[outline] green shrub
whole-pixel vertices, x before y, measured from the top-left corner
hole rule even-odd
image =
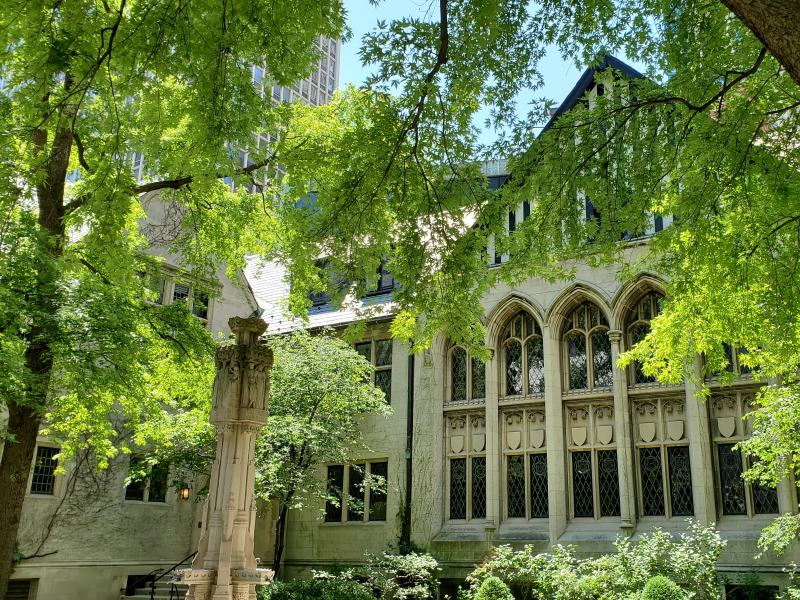
[[[641,595],[641,600],[686,600],[687,595],[686,592],[670,579],[662,575],[656,575],[648,580]]]
[[[436,560],[427,554],[413,552],[405,555],[393,555],[385,553],[383,555],[370,557],[366,565],[350,569],[337,574],[321,571],[314,573],[316,578],[323,580],[333,580],[354,581],[371,591],[375,598],[386,600],[424,600],[437,598],[439,590],[438,573],[440,569]]]
[[[258,600],[375,600],[374,596],[363,586],[355,581],[336,578],[304,580],[293,580],[286,582],[277,581],[270,585],[258,588]]]
[[[508,586],[498,578],[493,576],[484,580],[478,589],[475,595],[475,600],[515,600]]]
[[[509,545],[495,548],[492,555],[469,575],[470,597],[474,599],[483,581],[495,575],[512,589],[517,600],[571,600],[589,598],[601,598],[605,600],[620,600],[640,597],[649,579],[656,575],[662,575],[692,590],[696,599],[713,600],[720,598],[720,580],[714,566],[725,543],[713,528],[704,528],[692,522],[688,533],[675,537],[661,530],[642,535],[634,542],[619,538],[616,543],[616,553],[588,559],[577,559],[572,547],[555,546],[550,552],[540,553],[530,546],[515,552]]]

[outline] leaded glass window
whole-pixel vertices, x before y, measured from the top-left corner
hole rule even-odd
[[[506,395],[519,395],[523,393],[522,370],[522,356],[520,343],[512,339],[505,347],[506,385]]]
[[[31,494],[50,495],[54,495],[55,483],[55,471],[57,467],[57,461],[55,457],[60,451],[56,448],[40,446],[37,449],[34,465],[30,491]]]
[[[563,332],[565,348],[566,368],[566,383],[569,390],[589,390],[611,387],[613,382],[613,371],[611,357],[611,346],[608,334],[608,324],[605,317],[597,306],[589,302],[584,302],[566,319]]]
[[[524,455],[511,455],[507,457],[507,514],[509,518],[525,517],[525,480]]]
[[[641,447],[639,451],[643,512],[644,516],[660,516],[665,514],[661,454],[661,447]]]
[[[540,394],[544,392],[544,361],[543,342],[541,337],[530,338],[526,343],[528,380],[530,392]]]
[[[567,337],[568,358],[569,389],[583,389],[587,388],[588,381],[587,374],[586,339],[584,335],[580,333],[572,333]]]
[[[690,460],[689,450],[688,446],[672,446],[667,448],[670,488],[671,513],[675,516],[690,516],[694,514]]]
[[[600,507],[600,516],[620,516],[619,482],[617,456],[616,450],[604,450],[597,453],[598,459],[598,475]]]
[[[611,346],[609,337],[606,331],[601,330],[591,335],[593,365],[594,385],[595,388],[611,387],[613,382],[611,352]]]
[[[450,459],[450,519],[466,519],[466,497],[467,485],[466,462],[465,458]]]
[[[572,452],[572,488],[573,512],[575,517],[594,517],[594,500],[592,476],[592,467],[591,452],[586,451]]]
[[[659,314],[663,297],[659,294],[655,292],[650,292],[640,299],[632,311],[628,319],[627,331],[628,345],[629,349],[643,340],[650,330],[650,321]],[[656,378],[644,374],[641,363],[637,361],[631,366],[631,375],[633,385],[655,383]]]
[[[548,494],[547,471],[547,458],[546,454],[541,453],[529,455],[530,467],[530,492],[531,518],[548,518]]]
[[[486,365],[479,358],[471,357],[471,368],[470,372],[471,378],[471,383],[472,399],[483,399],[486,395]]]
[[[452,350],[451,363],[452,401],[467,401],[467,353],[463,348],[457,347]]]
[[[745,496],[745,484],[742,477],[743,467],[740,453],[734,449],[734,444],[718,444],[718,450],[719,472],[721,492],[722,513],[726,515],[747,515],[747,508]]]
[[[449,357],[450,389],[447,401],[454,402],[469,402],[483,400],[486,394],[486,371],[485,364],[478,358],[473,356],[462,347],[455,346],[451,349]]]
[[[472,518],[486,518],[486,461],[485,457],[473,457],[471,460],[471,466],[472,470],[471,477]]]
[[[658,516],[670,518],[676,516],[693,516],[692,484],[689,451],[686,436],[684,398],[657,398],[653,399],[638,399],[633,402],[634,431],[638,458],[637,470],[641,515],[646,516]]]
[[[719,501],[719,509],[722,515],[740,515],[775,514],[780,512],[777,490],[757,482],[746,482],[741,474],[750,467],[751,458],[743,455],[736,447],[738,443],[748,438],[751,433],[752,417],[748,416],[752,412],[753,391],[733,391],[723,394],[713,395],[710,402],[714,440],[717,448],[716,455],[717,480]]]
[[[520,311],[510,320],[502,336],[503,352],[504,389],[502,395],[509,396],[542,395],[544,391],[544,357],[542,336],[538,325],[531,315],[524,311]]]

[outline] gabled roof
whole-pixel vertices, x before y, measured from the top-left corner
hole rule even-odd
[[[541,133],[546,132],[562,114],[568,111],[574,107],[583,99],[584,95],[596,85],[595,78],[596,74],[604,71],[610,68],[617,70],[627,77],[634,79],[644,78],[644,75],[626,63],[611,55],[605,54],[600,59],[598,63],[586,69],[581,76],[573,88],[559,106],[553,113]]]

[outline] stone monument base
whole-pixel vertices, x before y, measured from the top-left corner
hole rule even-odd
[[[178,572],[181,582],[189,585],[189,591],[186,596],[187,600],[214,600],[218,599],[233,600],[256,600],[255,586],[267,584],[272,581],[274,574],[273,570],[257,568],[255,569],[232,569],[230,573],[230,583],[226,585],[220,585],[216,583],[216,571],[208,569],[185,569]]]

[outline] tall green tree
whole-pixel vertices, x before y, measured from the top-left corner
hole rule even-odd
[[[1,401],[9,408],[9,436],[0,467],[0,595],[5,587],[36,433],[46,415],[68,415],[61,430],[66,450],[85,439],[102,454],[116,451],[105,416],[129,366],[149,375],[162,356],[202,356],[203,343],[190,348],[144,306],[137,272],[142,270],[141,195],[155,191],[176,209],[173,244],[198,276],[242,265],[247,252],[285,261],[292,273],[292,305],[300,312],[309,305],[307,292],[345,277],[364,293],[384,257],[400,284],[395,332],[423,346],[437,330],[474,347],[483,339],[479,298],[500,279],[513,283],[529,276],[569,277],[571,260],[625,260],[620,236],[643,232],[647,212],[676,216],[676,224],[655,238],[641,264],[665,274],[671,300],[635,356],[665,379],[682,377],[696,352],[704,352],[712,369],[724,362],[723,342],[747,349],[751,366],[777,383],[781,394],[797,385],[799,314],[796,268],[798,225],[798,89],[795,2],[682,0],[552,1],[530,4],[507,0],[437,1],[425,17],[382,22],[362,42],[362,58],[374,74],[365,85],[321,109],[276,108],[251,85],[250,64],[265,59],[271,80],[289,84],[310,70],[315,35],[341,36],[345,14],[338,0],[288,1],[67,0],[52,2],[7,1],[0,10],[3,92],[0,96],[0,189],[3,266],[0,362],[8,368]],[[618,91],[566,115],[540,136],[551,103],[536,100],[528,115],[518,116],[517,95],[541,87],[540,61],[552,49],[581,66],[593,63],[601,49],[639,57],[649,76],[628,93]],[[490,193],[480,183],[478,158],[510,157],[514,177],[501,193]],[[288,178],[251,195],[245,190],[255,172],[277,163],[288,169]],[[255,149],[253,165],[238,165],[233,148],[251,146],[253,132],[281,134],[272,148]],[[524,200],[534,200],[531,218],[508,237],[503,227],[508,209]],[[514,258],[500,269],[487,269],[486,241],[493,233]],[[150,159],[152,181],[137,184],[130,175],[127,156],[136,150]],[[127,334],[105,335],[116,322],[108,308],[129,306]],[[499,142],[485,147],[478,142],[477,127],[484,115]],[[581,194],[588,195],[604,219],[580,220]],[[134,409],[150,395],[131,395],[131,425],[141,417]],[[327,255],[331,278],[313,261]],[[219,180],[227,175],[237,182],[236,193]]]
[[[0,358],[4,373],[0,401],[9,412],[0,472],[0,597],[4,597],[37,433],[43,422],[62,442],[62,462],[78,444],[92,447],[100,464],[119,449],[109,412],[121,411],[127,427],[135,428],[162,403],[178,403],[161,392],[174,384],[184,403],[208,393],[211,340],[182,310],[149,307],[139,273],[149,267],[142,254],[147,242],[138,232],[142,193],[161,191],[163,200],[178,208],[179,227],[172,243],[198,281],[225,263],[232,271],[243,264],[245,252],[274,248],[279,233],[272,208],[257,195],[231,191],[219,178],[229,176],[243,186],[257,170],[270,164],[274,149],[253,150],[253,164],[241,166],[231,148],[252,146],[254,132],[278,132],[278,110],[252,86],[251,64],[266,63],[272,81],[289,85],[309,72],[318,56],[313,44],[319,34],[335,38],[343,35],[343,9],[337,0],[253,1],[89,0],[4,2],[0,11],[0,238]],[[153,173],[151,181],[138,184],[131,175],[130,154],[145,154]]]

